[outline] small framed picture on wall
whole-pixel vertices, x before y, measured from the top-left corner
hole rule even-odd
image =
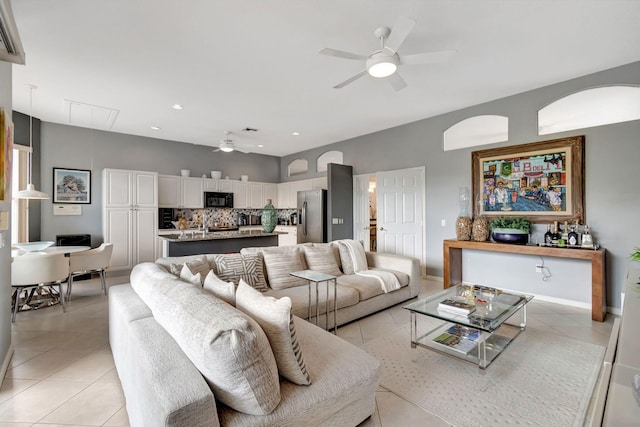
[[[87,204],[91,204],[91,170],[86,170],[57,168],[53,168],[53,203],[64,203]]]

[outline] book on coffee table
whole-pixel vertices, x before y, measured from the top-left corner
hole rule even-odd
[[[442,301],[438,304],[438,310],[449,312],[455,314],[467,315],[474,311],[476,307],[473,303],[456,299],[449,298]]]
[[[475,348],[477,344],[476,341],[451,334],[447,332],[444,332],[432,340],[437,343],[448,347],[464,354],[468,353]]]
[[[460,325],[454,324],[446,330],[446,333],[457,336],[461,338],[467,339],[473,341],[477,341],[480,337],[480,331],[476,329]]]

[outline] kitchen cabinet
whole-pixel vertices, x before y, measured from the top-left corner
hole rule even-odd
[[[248,191],[249,189],[248,182],[244,181],[232,181],[232,188],[234,196],[234,208],[238,209],[247,208],[249,207],[249,196]]]
[[[278,246],[289,246],[297,244],[297,226],[285,226],[277,225],[274,231],[282,234],[278,234]]]
[[[249,208],[260,209],[264,207],[266,203],[264,197],[264,186],[262,183],[252,182],[248,184],[248,189],[249,201],[248,206]]]
[[[218,191],[221,192],[231,193],[234,191],[233,186],[234,181],[228,180],[219,180],[218,185]]]
[[[110,271],[129,270],[135,265],[142,262],[153,262],[156,258],[156,234],[158,223],[158,174],[151,172],[103,169],[103,228],[104,242],[113,244],[113,249],[110,266]]]
[[[312,189],[312,182],[311,178],[306,180],[294,181],[290,182],[289,200],[289,204],[290,204],[289,208],[297,208],[297,193],[300,191],[307,191]]]
[[[289,208],[289,201],[290,183],[286,182],[287,183],[281,183],[277,184],[277,203],[275,206],[276,208],[283,209]]]
[[[203,195],[203,179],[168,175],[160,175],[158,178],[158,207],[185,208],[204,208]]]
[[[264,203],[263,208],[265,204],[266,206],[267,200],[271,199],[273,205],[277,208],[278,198],[277,188],[277,184],[269,183],[264,183],[263,186],[263,191]]]
[[[219,186],[219,179],[205,178],[203,184],[203,188],[205,192],[218,192]]]
[[[328,182],[327,177],[321,177],[317,178],[313,178],[312,181],[312,190],[323,189],[328,189]]]

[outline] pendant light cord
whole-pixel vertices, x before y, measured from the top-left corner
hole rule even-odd
[[[33,93],[34,85],[28,85],[30,92],[30,102],[29,125],[29,137],[30,147],[28,155],[27,173],[28,179],[27,185],[32,184],[32,156],[33,150],[32,135],[33,129],[32,131],[33,123]]]

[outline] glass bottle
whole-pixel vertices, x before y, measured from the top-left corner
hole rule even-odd
[[[574,247],[578,245],[578,233],[576,232],[577,224],[576,222],[576,225],[571,225],[570,230],[568,234],[568,241],[567,241],[569,246]]]
[[[544,244],[550,246],[552,243],[553,238],[552,240],[551,224],[547,224],[547,230],[545,234],[544,235]]]
[[[590,232],[589,226],[585,224],[582,236],[582,241],[581,246],[584,248],[593,248],[593,243],[592,236]]]
[[[489,236],[489,231],[488,222],[485,217],[481,214],[482,210],[482,197],[480,196],[476,202],[476,210],[475,215],[472,226],[472,233],[474,241],[486,241]]]
[[[557,245],[559,240],[560,240],[559,225],[558,221],[554,221],[554,226],[553,231],[551,237],[551,241],[552,245]]]
[[[472,220],[469,214],[469,187],[460,187],[459,192],[459,201],[460,211],[458,217],[456,221],[456,236],[457,240],[463,240],[468,241],[471,237]]]
[[[272,204],[272,199],[267,199],[267,205],[263,209],[261,217],[261,222],[264,232],[271,233],[275,229],[277,222],[277,212],[275,208]]]
[[[564,221],[564,225],[562,230],[561,237],[565,242],[568,242],[568,234],[569,230],[568,225],[568,221]]]

